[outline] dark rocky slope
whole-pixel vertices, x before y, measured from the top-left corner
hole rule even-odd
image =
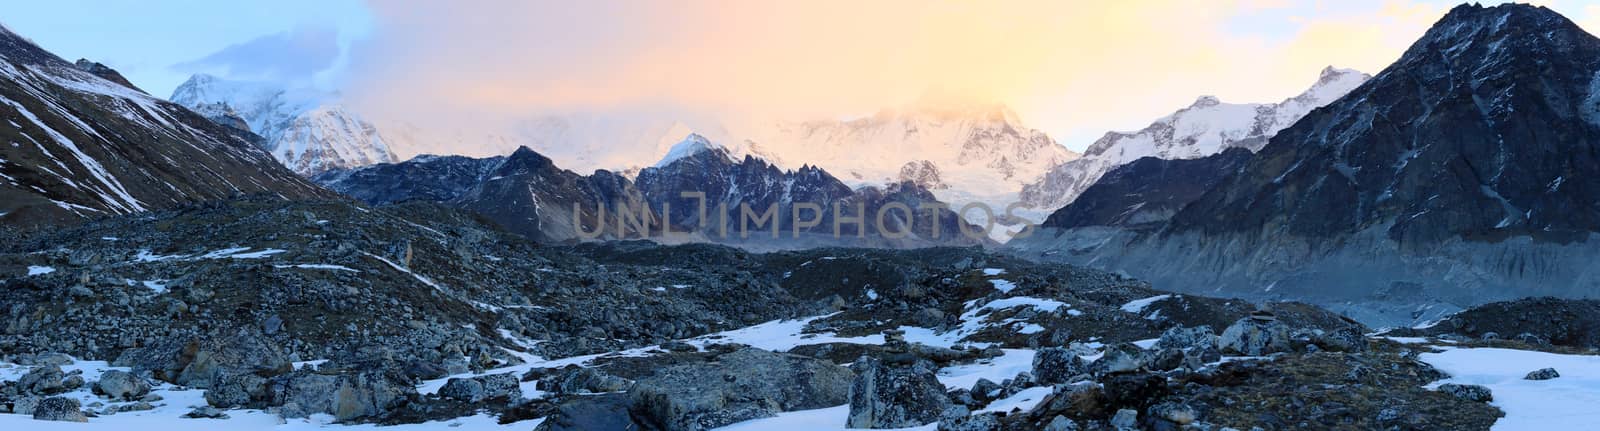
[[[0,29],[0,120],[0,193],[0,225],[27,227],[64,224],[97,217],[172,207],[186,203],[257,193],[291,199],[333,196],[275,163],[269,155],[232,130],[216,124],[180,106],[156,99],[134,88],[119,75],[97,63],[65,61],[6,29]]]

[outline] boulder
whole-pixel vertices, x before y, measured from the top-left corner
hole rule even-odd
[[[745,347],[718,355],[707,362],[682,364],[666,367],[645,378],[638,380],[628,394],[635,416],[652,426],[668,431],[705,430],[747,420],[774,416],[779,412],[815,409],[841,405],[850,401],[852,374],[850,370],[823,360]],[[944,393],[941,385],[938,392],[942,399]]]
[[[1314,339],[1314,344],[1323,349],[1338,352],[1363,352],[1367,350],[1367,340],[1365,336],[1357,327],[1347,326],[1317,335]]]
[[[1137,371],[1144,367],[1144,351],[1137,346],[1129,343],[1123,343],[1107,347],[1100,358],[1096,359],[1089,367],[1090,371],[1096,375],[1104,375]]]
[[[51,395],[63,392],[68,390],[63,383],[65,375],[57,365],[41,365],[31,369],[18,380],[16,386],[20,393],[38,395]]]
[[[1239,320],[1227,328],[1219,338],[1218,342],[1221,350],[1225,353],[1231,353],[1252,356],[1260,356],[1280,352],[1292,351],[1292,346],[1289,328],[1276,320],[1265,320],[1247,317]]]
[[[915,427],[938,421],[952,404],[945,394],[944,386],[938,381],[932,364],[924,361],[901,367],[889,367],[876,359],[865,357],[852,366],[856,374],[849,396],[850,409],[846,425],[851,428],[866,428],[870,429]]]
[[[281,415],[288,418],[301,418],[320,413],[329,414],[339,421],[380,416],[417,394],[410,381],[397,373],[369,372],[338,374],[325,374],[301,369],[291,374],[274,377],[269,395],[270,402],[283,406],[280,410]]]
[[[76,422],[87,422],[87,417],[81,409],[81,405],[78,400],[64,397],[50,397],[39,401],[32,409],[32,417],[36,420]]]
[[[945,420],[940,422],[937,428],[938,431],[997,431],[1002,429],[999,415],[994,413],[986,413]]]
[[[1528,373],[1525,377],[1526,380],[1548,380],[1560,377],[1560,374],[1553,368],[1545,368],[1537,370]]]
[[[1037,381],[1042,384],[1056,384],[1069,383],[1077,376],[1087,374],[1089,368],[1085,361],[1071,350],[1059,347],[1041,348],[1036,353],[1032,365],[1032,374]],[[974,397],[978,391],[974,388]]]
[[[1130,409],[1119,409],[1109,422],[1117,430],[1138,430],[1138,411]]]
[[[1493,400],[1492,393],[1488,388],[1480,385],[1444,384],[1439,386],[1438,391],[1466,400],[1477,402],[1489,402]]]
[[[227,408],[253,406],[261,406],[269,400],[268,393],[268,379],[252,374],[233,374],[235,375],[216,376],[205,392],[204,397],[210,406],[221,408]]]
[[[1171,422],[1181,426],[1190,424],[1199,420],[1199,412],[1193,407],[1186,404],[1166,402],[1152,406],[1148,410],[1149,414],[1155,418]]]
[[[1217,348],[1218,338],[1210,326],[1206,325],[1193,327],[1187,327],[1178,326],[1167,329],[1152,347],[1152,350],[1169,349],[1187,350],[1192,349],[1204,350]]]
[[[99,379],[93,386],[94,393],[109,397],[115,400],[132,401],[137,400],[149,393],[151,385],[143,379],[130,373],[118,370],[110,370],[102,373]]]
[[[439,396],[459,401],[474,403],[492,399],[502,399],[512,402],[520,401],[522,394],[518,380],[514,374],[509,373],[465,378],[451,378],[439,391]]]
[[[557,406],[556,411],[549,415],[534,431],[577,431],[600,430],[626,430],[641,429],[630,416],[629,410],[632,404],[627,394],[614,393],[598,395],[575,397]]]
[[[1076,431],[1080,429],[1077,423],[1071,419],[1060,415],[1056,415],[1045,426],[1041,431]]]
[[[207,388],[216,377],[249,373],[265,376],[283,374],[292,370],[292,364],[282,352],[270,340],[251,327],[234,332],[221,332],[197,339],[171,338],[159,341],[147,346],[125,350],[111,365],[132,367],[135,372],[149,371],[156,379],[179,385]]]
[[[625,391],[634,383],[626,379],[610,375],[596,369],[587,367],[572,367],[557,371],[539,381],[538,389],[557,394],[605,393]]]

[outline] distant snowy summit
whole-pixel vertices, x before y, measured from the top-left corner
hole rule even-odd
[[[1237,147],[1258,152],[1274,134],[1288,127],[1313,110],[1336,100],[1368,80],[1372,76],[1355,70],[1330,67],[1322,69],[1316,82],[1302,93],[1277,103],[1226,103],[1213,96],[1202,96],[1189,106],[1156,120],[1144,129],[1132,132],[1109,132],[1086,149],[1083,158],[1057,166],[1036,182],[1024,187],[1021,196],[1023,202],[1033,208],[1048,209],[1059,208],[1071,202],[1112,169],[1145,157],[1173,160],[1207,157]]]
[[[315,90],[287,88],[270,83],[222,79],[211,75],[200,74],[193,76],[175,90],[170,100],[188,107],[221,124],[237,128],[241,127],[261,137],[260,145],[291,170],[303,175],[310,176],[333,169],[349,168],[398,161],[388,142],[374,125],[341,104],[338,95]]]

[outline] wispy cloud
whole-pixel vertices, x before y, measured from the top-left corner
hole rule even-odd
[[[172,65],[173,70],[185,73],[208,73],[241,79],[299,82],[308,82],[318,73],[329,69],[339,59],[341,52],[337,29],[315,26],[300,26],[291,31],[264,36],[244,42],[231,45],[201,58]]]

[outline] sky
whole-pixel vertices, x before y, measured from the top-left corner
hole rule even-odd
[[[479,0],[433,1],[284,0],[227,2],[176,0],[4,0],[0,22],[69,60],[84,57],[108,64],[154,95],[165,96],[194,72],[336,90],[366,114],[413,121],[526,116],[558,112],[684,112],[730,118],[851,118],[929,98],[1007,104],[1030,126],[1044,130],[1065,146],[1080,151],[1107,130],[1136,130],[1206,94],[1231,102],[1274,102],[1304,91],[1328,65],[1375,73],[1392,61],[1454,3],[1426,0],[1037,1],[818,0],[803,2],[754,2],[730,0],[622,1]],[[1592,30],[1600,29],[1600,6],[1581,0],[1539,1]]]

